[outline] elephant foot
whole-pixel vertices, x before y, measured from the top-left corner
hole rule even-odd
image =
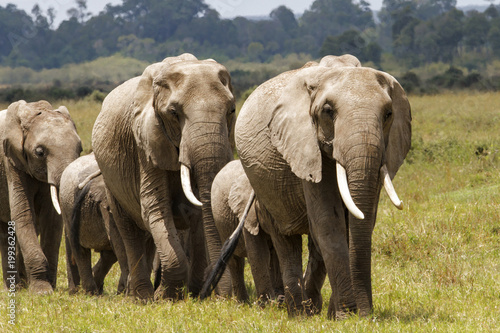
[[[317,309],[315,305],[312,300],[313,299],[309,299],[302,302],[303,310],[303,311],[307,316],[311,316],[317,313]]]
[[[102,291],[101,291],[95,286],[93,287],[84,288],[86,294],[93,296],[97,296],[102,294]]]
[[[46,281],[38,280],[34,280],[30,282],[29,287],[29,292],[34,294],[41,295],[49,295],[53,293],[53,289],[50,283]]]
[[[78,293],[79,288],[77,287],[70,287],[68,291],[69,293],[69,295],[74,295]]]
[[[330,303],[327,314],[328,319],[340,320],[344,320],[357,313],[357,310],[356,305],[354,305],[350,307],[345,307],[340,310],[335,310],[333,305],[334,304]],[[360,316],[362,316],[361,314],[360,312]]]
[[[156,289],[154,296],[154,301],[161,300],[168,300],[175,301],[179,300],[184,299],[185,293],[185,288],[179,287],[180,288],[170,287],[165,287],[161,285]]]
[[[131,291],[132,295],[138,299],[143,301],[146,302],[153,300],[154,294],[155,294],[151,283],[149,283],[148,287],[138,288],[137,287],[132,290]]]

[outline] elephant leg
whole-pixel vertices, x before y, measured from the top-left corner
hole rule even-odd
[[[273,231],[272,238],[274,247],[278,256],[283,277],[284,291],[289,316],[292,317],[302,313],[309,308],[304,301],[308,299],[305,294],[302,271],[302,239],[301,235],[297,235],[287,236],[279,234],[277,231]]]
[[[16,263],[18,276],[17,285],[21,288],[28,288],[29,282],[29,276],[24,262],[24,258],[21,249],[19,245],[16,245]]]
[[[150,272],[147,255],[147,247],[146,243],[148,236],[145,231],[139,228],[136,224],[123,210],[109,191],[107,191],[107,197],[109,201],[114,221],[116,225],[124,245],[128,264],[129,276],[127,283],[128,292],[140,299],[152,299],[154,293],[153,286],[150,279]]]
[[[59,256],[59,252],[63,231],[63,223],[62,218],[54,209],[50,200],[48,199],[42,207],[40,213],[39,220],[40,244],[43,252],[48,262],[48,279],[53,289],[55,289],[57,280],[57,272]]]
[[[259,230],[259,234],[255,235],[250,234],[245,228],[243,234],[248,259],[252,273],[259,302],[262,305],[270,299],[273,299],[275,296],[271,278],[271,270],[270,251],[266,237],[263,237],[263,231]],[[231,274],[233,274],[233,270],[231,270]]]
[[[338,191],[338,187],[333,185],[326,181],[318,183],[314,183],[303,181],[304,192],[306,200],[310,231],[316,247],[324,261],[330,282],[332,290],[328,312],[328,317],[341,319],[345,317],[349,312],[357,310],[356,301],[353,293],[349,259],[349,251],[346,239],[346,227],[344,207]]]
[[[118,294],[125,292],[127,287],[127,282],[129,274],[128,260],[127,259],[125,246],[122,239],[118,229],[112,215],[109,211],[109,207],[106,207],[100,210],[104,220],[111,246],[119,264],[121,273],[117,289]]]
[[[271,284],[274,291],[275,297],[280,298],[280,295],[284,296],[284,288],[282,275],[281,271],[278,257],[276,252],[270,241],[268,241],[270,249],[270,270]]]
[[[204,273],[207,266],[207,256],[205,242],[205,238],[201,215],[199,215],[197,223],[192,224],[193,228],[190,228],[190,239],[186,247],[188,249],[190,258],[190,272],[189,291],[193,297],[197,297],[201,291],[204,280]]]
[[[313,313],[318,314],[322,311],[322,302],[321,289],[324,283],[327,274],[325,265],[323,259],[320,254],[317,250],[315,245],[311,236],[309,234],[308,241],[309,259],[305,274],[304,275],[306,294],[311,298],[312,302],[313,310],[312,308]]]
[[[154,285],[154,287],[155,290],[160,286],[161,282],[161,264],[158,253],[155,253],[153,264]]]
[[[156,236],[155,241],[158,251],[161,263],[161,282],[160,286],[155,293],[155,298],[164,299],[182,299],[184,296],[183,288],[188,285],[189,275],[188,261],[183,250],[176,232],[175,228],[167,228],[168,232],[161,232],[161,229],[165,229],[165,223],[158,227],[159,230],[152,229],[152,233]]]
[[[231,277],[232,285],[238,301],[243,302],[247,302],[249,298],[244,279],[244,272],[245,258],[233,255],[228,264],[229,269]]]
[[[16,242],[14,233],[9,234],[9,226],[6,222],[0,221],[0,248],[2,264],[3,279],[5,287],[8,289],[12,289],[11,287],[16,285],[19,281],[18,269],[16,260],[16,256],[11,255],[16,252]],[[9,256],[12,258],[9,261]]]
[[[18,256],[17,265],[19,274],[21,279],[22,268],[21,253],[23,254],[24,262],[29,280],[29,288],[31,292],[39,294],[49,294],[53,292],[53,288],[51,284],[56,281],[49,280],[49,264],[47,259],[38,240],[38,234],[36,229],[36,225],[38,216],[35,212],[35,195],[40,189],[40,183],[33,181],[33,179],[18,169],[7,163],[6,169],[9,191],[9,203],[11,215],[11,219],[15,222],[17,244],[19,251],[17,251]],[[48,186],[46,192],[40,192],[39,197],[46,195],[50,199]],[[58,227],[56,224],[56,233]]]
[[[2,269],[4,285],[8,287],[10,283],[7,279],[9,276],[8,271],[11,271],[8,267],[8,227],[7,223],[0,221],[0,249],[2,264]]]
[[[80,284],[80,276],[76,262],[76,260],[72,252],[70,243],[67,235],[65,235],[65,243],[66,259],[66,263],[68,283],[69,293],[74,294],[77,290],[77,289]]]
[[[92,271],[92,261],[91,263],[92,255],[91,250],[86,248],[81,247],[77,250],[73,248],[73,253],[79,270],[82,288],[89,294],[98,295],[98,288],[94,279]]]
[[[109,250],[105,250],[100,252],[100,259],[92,269],[95,283],[97,287],[98,294],[102,294],[104,284],[104,280],[106,276],[110,270],[112,268],[113,264],[117,262],[117,258],[113,251]]]
[[[174,178],[178,179],[178,174],[167,174],[162,170],[153,167],[145,160],[145,156],[141,156],[141,183],[140,188],[141,198],[142,216],[145,223],[149,226],[154,243],[158,252],[161,263],[161,285],[155,292],[155,298],[179,300],[184,297],[185,288],[188,287],[189,279],[189,262],[176,228],[172,209],[171,184]],[[124,236],[121,229],[120,233]],[[131,259],[127,252],[129,260]]]

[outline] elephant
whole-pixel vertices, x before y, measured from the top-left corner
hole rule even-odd
[[[264,304],[267,300],[274,299],[279,295],[283,294],[283,286],[278,261],[269,236],[259,228],[258,216],[259,206],[258,202],[254,202],[246,218],[243,233],[244,241],[240,240],[237,244],[234,255],[228,263],[231,276],[232,287],[238,300],[245,302],[250,299],[244,281],[244,271],[245,257],[247,257],[251,268],[259,303]],[[221,240],[225,241],[229,238],[238,224],[238,219],[242,217],[245,206],[240,204],[249,200],[252,189],[239,160],[235,160],[228,163],[215,177],[212,184],[211,201],[214,220]],[[218,286],[225,294],[229,295],[231,291],[229,286]]]
[[[220,253],[221,243],[212,217],[210,192],[213,179],[219,170],[234,157],[231,142],[233,136],[235,105],[230,76],[226,68],[213,60],[199,60],[191,54],[182,54],[148,66],[140,76],[130,79],[113,90],[105,99],[93,128],[92,143],[96,159],[103,176],[112,213],[124,243],[130,271],[129,280],[130,293],[140,299],[179,299],[184,297],[185,287],[194,296],[198,295],[203,281],[204,270],[210,260],[216,260]],[[152,239],[158,252],[161,264],[161,285],[155,292],[151,282],[145,253],[148,249],[147,242]],[[183,247],[177,231],[186,229],[190,231],[190,252],[189,257]]]
[[[128,274],[128,265],[124,245],[112,216],[106,195],[106,190],[104,182],[93,153],[81,157],[70,163],[61,176],[59,198],[65,230],[66,250],[66,260],[69,289],[70,293],[76,293],[81,278],[82,287],[88,293],[97,295],[103,292],[104,279],[114,263],[119,261],[121,274],[117,290],[119,294],[125,291]],[[91,249],[100,252],[100,259],[92,269]]]
[[[371,255],[371,239],[375,223],[381,188],[385,188],[392,202],[401,210],[402,206],[391,181],[402,164],[411,144],[411,108],[403,88],[390,74],[370,68],[362,67],[358,59],[350,55],[323,57],[319,63],[311,62],[296,70],[285,72],[261,84],[247,99],[241,109],[235,127],[235,144],[243,167],[262,210],[259,226],[270,235],[279,259],[285,290],[285,297],[289,316],[311,312],[304,306],[311,300],[315,306],[321,306],[320,289],[327,273],[332,290],[328,311],[328,318],[343,318],[353,311],[364,317],[372,312]],[[314,244],[312,249],[318,259],[309,268],[304,282],[301,262],[302,234],[309,234]]]
[[[0,244],[4,282],[16,280],[17,284],[25,284],[19,278],[26,278],[30,292],[38,294],[51,294],[56,286],[59,251],[63,230],[63,224],[60,216],[57,195],[63,170],[74,160],[78,158],[82,150],[81,141],[67,108],[63,105],[55,110],[48,101],[28,102],[21,100],[8,105],[8,109],[0,112],[0,135],[2,143],[0,151]],[[17,247],[17,261],[13,263],[13,249]],[[15,241],[12,235],[15,228]]]

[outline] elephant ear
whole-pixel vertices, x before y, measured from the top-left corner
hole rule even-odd
[[[246,174],[242,174],[236,179],[231,187],[228,197],[228,203],[231,209],[236,216],[237,214],[239,221],[243,217],[244,211],[246,207],[247,203],[252,191],[252,188]],[[250,234],[255,235],[259,234],[259,225],[256,214],[255,209],[255,204],[253,204],[248,213],[247,217],[245,221],[244,226]]]
[[[412,118],[411,113],[411,108],[405,92],[397,80],[393,77],[387,74],[389,76],[390,88],[390,96],[392,100],[392,110],[394,119],[389,134],[389,140],[386,151],[386,163],[391,179],[394,177],[399,168],[402,164],[411,146],[411,122]]]
[[[138,148],[144,152],[148,161],[158,168],[165,170],[178,171],[180,168],[178,151],[168,135],[164,125],[162,121],[154,110],[154,81],[165,68],[168,64],[163,62],[153,64],[147,67],[140,78],[135,92],[133,105],[134,123],[133,132]]]
[[[20,100],[9,105],[6,115],[3,137],[2,138],[5,155],[11,164],[18,169],[28,172],[28,163],[24,153],[24,143],[28,127],[31,121],[40,111],[35,108],[29,107],[24,100]]]
[[[284,88],[275,108],[269,126],[272,143],[288,163],[293,173],[298,177],[305,180],[315,182],[320,182],[322,177],[322,169],[321,152],[318,143],[316,131],[310,113],[313,95],[318,86],[320,73],[325,70],[315,66],[300,70]]]

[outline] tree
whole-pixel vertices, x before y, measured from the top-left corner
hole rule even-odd
[[[363,0],[356,4],[351,0],[317,0],[312,3],[310,10],[306,10],[300,20],[305,35],[310,35],[314,37],[319,48],[327,36],[333,36],[338,35],[350,29],[355,29],[363,31],[367,28],[374,26],[373,16],[368,3]]]
[[[297,36],[298,30],[298,23],[293,12],[287,7],[282,5],[275,9],[270,13],[270,17],[274,20],[279,22],[282,28],[289,36],[293,38]]]
[[[264,50],[264,46],[261,43],[257,42],[253,42],[248,45],[247,50],[247,54],[250,61],[262,61],[261,56]]]
[[[363,51],[366,45],[365,40],[361,36],[359,32],[355,30],[349,30],[337,36],[328,36],[325,40],[320,50],[320,56],[322,57],[326,55],[337,55],[350,54],[355,56],[359,58],[363,55]]]
[[[349,30],[338,36],[328,36],[325,40],[320,50],[320,56],[322,57],[326,55],[335,55],[350,54],[356,56],[361,61],[372,61],[376,64],[380,64],[381,48],[377,43],[373,42],[367,43],[365,40],[357,30]]]
[[[133,33],[140,38],[152,38],[158,42],[164,41],[173,36],[177,29],[182,24],[188,24],[192,21],[199,15],[203,14],[208,7],[203,0],[124,0],[122,5],[108,7],[108,11],[117,18],[121,18],[133,26]]]
[[[392,28],[393,54],[402,59],[408,64],[415,65],[417,60],[415,49],[415,28],[421,21],[415,17],[415,11],[414,6],[409,6],[409,5],[391,13],[393,23]]]
[[[463,37],[463,20],[464,16],[463,12],[456,9],[454,9],[427,21],[422,21],[414,28],[415,38],[415,46],[413,51],[418,53],[420,57],[420,62],[433,62],[437,61],[446,62],[451,62],[458,53],[458,47]]]
[[[472,50],[477,51],[486,44],[488,33],[490,29],[490,24],[486,17],[486,15],[477,11],[473,10],[474,11],[469,11],[465,21],[464,28],[464,41],[467,48]]]
[[[487,39],[490,46],[494,54],[498,57],[500,54],[500,17],[494,17],[490,22],[491,27],[490,28]]]
[[[67,14],[71,17],[69,18],[74,18],[78,20],[81,23],[85,22],[92,14],[91,13],[87,11],[87,0],[75,0],[77,7],[73,7],[68,10],[67,9]]]

